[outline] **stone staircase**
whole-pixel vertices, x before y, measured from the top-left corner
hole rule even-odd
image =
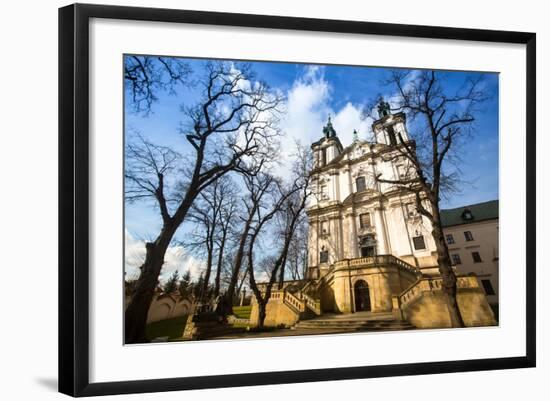
[[[391,313],[358,312],[351,314],[325,314],[319,317],[307,320],[302,320],[292,327],[293,330],[307,331],[305,330],[318,331],[348,332],[357,331],[385,331],[406,330],[415,329],[415,326],[405,321],[396,320]]]

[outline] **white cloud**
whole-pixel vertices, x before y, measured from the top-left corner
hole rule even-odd
[[[204,262],[201,261],[188,254],[182,246],[170,246],[167,250],[165,257],[165,261],[159,279],[161,283],[167,280],[173,273],[176,269],[181,275],[189,269],[192,280],[196,280],[205,267]],[[136,239],[125,229],[125,273],[127,278],[137,278],[139,275],[139,267],[143,262],[145,258],[145,241]]]
[[[279,174],[284,175],[288,173],[290,165],[289,161],[294,151],[294,142],[299,141],[303,145],[308,146],[321,138],[323,134],[322,129],[326,124],[329,115],[331,117],[333,125],[344,148],[353,142],[353,129],[358,130],[359,138],[364,140],[371,138],[370,129],[371,120],[361,120],[361,106],[350,102],[346,103],[341,109],[335,110],[329,105],[332,99],[332,88],[329,82],[324,78],[324,68],[320,66],[308,66],[302,75],[293,84],[287,93],[286,114],[282,120],[281,125],[286,135],[281,157],[281,168],[277,170]]]
[[[360,140],[370,139],[369,136],[371,122],[368,120],[361,120],[361,109],[349,102],[343,107],[343,108],[336,113],[333,119],[333,125],[344,147],[348,145],[353,141],[353,131],[357,130]]]

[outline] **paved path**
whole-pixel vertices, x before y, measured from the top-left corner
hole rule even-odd
[[[283,337],[290,336],[310,335],[327,334],[357,333],[357,331],[342,330],[326,329],[307,329],[303,330],[295,329],[275,329],[275,330],[263,332],[247,332],[236,335],[222,336],[221,337],[209,338],[214,340],[217,339],[230,339],[253,338]]]

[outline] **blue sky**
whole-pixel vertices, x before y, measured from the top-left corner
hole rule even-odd
[[[253,62],[252,67],[257,79],[265,82],[274,89],[279,90],[287,97],[287,114],[282,124],[289,140],[298,139],[304,144],[308,144],[322,137],[322,128],[328,116],[332,116],[333,124],[343,145],[351,144],[353,130],[358,129],[360,139],[371,139],[370,121],[361,120],[362,106],[381,94],[388,99],[393,94],[382,82],[389,70],[383,68],[344,66],[329,66],[267,62]],[[451,208],[498,198],[498,73],[485,73],[484,78],[485,91],[491,96],[477,115],[476,132],[461,148],[462,160],[461,166],[462,178],[467,184],[463,186],[461,192],[442,202],[442,208]],[[126,135],[136,130],[153,142],[169,146],[184,154],[190,151],[189,146],[178,131],[183,118],[181,111],[182,104],[192,104],[198,97],[195,89],[184,89],[184,96],[176,96],[162,92],[158,93],[158,100],[153,106],[152,113],[146,116],[132,112],[128,103],[125,109]],[[154,237],[160,227],[159,215],[153,204],[134,204],[126,206],[127,247],[141,247],[143,241]],[[446,72],[444,85],[454,92],[472,73],[465,72]],[[195,73],[200,73],[205,60],[187,59]],[[201,264],[187,255],[188,263]],[[186,231],[184,226],[179,234]],[[186,250],[179,249],[183,255]]]

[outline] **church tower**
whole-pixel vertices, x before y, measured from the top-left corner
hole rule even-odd
[[[343,147],[332,124],[330,116],[329,115],[327,124],[323,128],[323,138],[311,145],[314,155],[316,168],[321,168],[327,165],[342,153]]]
[[[372,127],[375,135],[376,143],[392,146],[409,141],[406,128],[406,118],[404,113],[400,112],[392,115],[390,105],[381,98],[378,108],[379,119],[374,122]]]

